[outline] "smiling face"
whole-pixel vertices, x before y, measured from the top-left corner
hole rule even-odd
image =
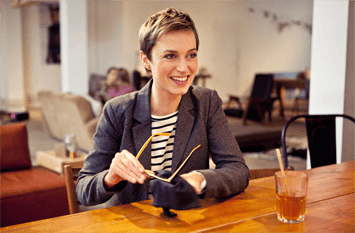
[[[168,99],[180,97],[187,92],[194,79],[198,66],[196,40],[193,32],[189,30],[180,30],[178,31],[172,31],[162,35],[158,39],[156,45],[152,48],[151,59],[150,62],[146,55],[141,52],[141,58],[144,66],[151,71],[153,79],[152,93],[160,98],[168,98]]]
[[[107,79],[106,77],[106,82],[108,85],[112,85],[117,79],[118,75],[118,71],[117,69],[113,69],[106,75]]]

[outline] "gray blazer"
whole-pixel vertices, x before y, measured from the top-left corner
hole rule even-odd
[[[172,171],[175,171],[193,149],[200,144],[200,148],[195,151],[178,174],[183,174],[194,170],[200,172],[205,177],[207,184],[205,191],[205,197],[223,197],[242,192],[249,184],[249,170],[237,143],[230,131],[226,117],[222,109],[222,102],[216,91],[196,86],[191,86],[186,94],[182,96],[179,108],[172,162]],[[94,205],[106,202],[107,206],[130,203],[147,199],[149,187],[149,179],[146,180],[145,185],[129,183],[125,181],[120,182],[111,190],[106,190],[103,181],[116,152],[126,149],[135,155],[151,135],[151,125],[150,96],[152,80],[145,87],[138,91],[114,98],[106,103],[95,133],[91,149],[82,169],[79,174],[76,188],[78,199],[83,205]],[[139,159],[145,169],[151,169],[151,148],[149,143]],[[209,169],[209,159],[210,155],[216,165],[216,169]]]

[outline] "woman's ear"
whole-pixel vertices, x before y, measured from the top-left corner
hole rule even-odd
[[[146,54],[144,54],[141,50],[140,52],[140,58],[144,67],[147,71],[150,71],[151,70],[150,65],[149,59],[148,58]]]

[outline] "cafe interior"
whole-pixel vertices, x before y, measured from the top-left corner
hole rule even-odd
[[[193,232],[349,232],[354,231],[354,161],[355,157],[354,62],[354,1],[331,1],[313,0],[277,1],[84,1],[54,0],[46,1],[10,0],[0,2],[0,70],[1,200],[0,232],[163,232],[170,231]],[[90,207],[83,206],[76,200],[75,179],[92,145],[92,139],[104,105],[91,92],[93,87],[106,77],[107,70],[111,67],[123,68],[129,72],[129,84],[133,90],[139,90],[151,79],[140,62],[138,35],[139,28],[149,16],[168,7],[175,7],[188,13],[194,21],[199,35],[200,45],[198,56],[199,67],[193,84],[216,90],[222,101],[232,135],[236,138],[250,171],[249,185],[244,192],[224,198],[200,198],[198,207],[186,209],[173,208],[174,218],[148,200],[107,208],[104,204]],[[275,172],[303,171],[308,177],[307,201],[302,223],[286,224],[280,221],[275,198]],[[315,143],[323,149],[313,152],[310,125],[313,130],[330,126],[332,131],[323,131],[330,137],[329,141]],[[75,153],[69,153],[67,147],[70,134],[75,140]],[[324,154],[332,154],[331,162],[324,158]],[[314,121],[321,122],[320,126],[311,126]],[[210,169],[216,166],[210,159]],[[316,114],[316,120],[307,119]]]

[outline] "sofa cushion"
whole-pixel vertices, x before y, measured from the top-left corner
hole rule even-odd
[[[91,141],[93,135],[89,135],[87,129],[87,123],[95,117],[92,110],[91,105],[86,99],[78,95],[72,94],[65,94],[61,99],[61,105],[57,105],[57,113],[61,118],[61,125],[65,134],[69,134],[74,133],[79,147],[85,151],[89,151],[91,147]]]
[[[30,168],[31,166],[31,162],[29,154],[28,142],[26,125],[23,123],[15,123],[13,124],[5,125],[1,125],[0,131],[1,159],[1,168],[0,166],[1,171]]]
[[[51,92],[48,94],[45,90],[38,93],[41,104],[41,109],[43,114],[43,118],[48,126],[51,135],[61,140],[64,140],[66,134],[75,134],[79,148],[85,151],[89,151],[91,147],[93,134],[95,133],[96,126],[92,125],[91,123],[95,117],[91,102],[81,95],[57,92]],[[90,123],[90,129],[87,128]]]
[[[65,182],[64,178],[60,176],[53,172],[41,167],[32,167],[34,168],[24,170],[12,171],[8,171],[0,173],[1,185],[1,198],[2,200],[8,197],[19,196],[24,196],[30,193],[37,193],[45,191],[51,189],[55,189],[63,187],[65,188]]]
[[[53,137],[60,140],[63,139],[64,134],[63,134],[62,130],[60,123],[60,119],[56,111],[58,103],[56,102],[55,101],[54,95],[52,91],[44,90],[38,92],[38,100],[40,101],[42,114],[45,124],[52,137]]]
[[[103,106],[101,102],[95,99],[89,95],[80,95],[88,101],[91,105],[92,110],[95,117],[99,117],[101,115],[103,108]]]
[[[30,169],[14,171],[8,171],[0,173],[1,187],[1,227],[6,226],[60,216],[69,214],[69,210],[64,176],[62,177],[52,172],[41,167],[35,167]]]

